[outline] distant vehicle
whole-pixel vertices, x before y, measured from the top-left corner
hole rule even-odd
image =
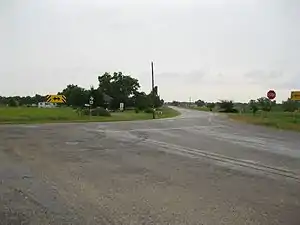
[[[57,107],[57,104],[55,103],[43,102],[39,102],[38,104],[38,108],[53,108]]]

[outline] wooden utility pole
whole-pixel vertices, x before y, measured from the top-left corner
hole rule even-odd
[[[152,100],[153,106],[152,104],[153,108],[153,119],[155,119],[155,99],[154,84],[154,69],[153,62],[151,62],[151,68],[152,82]]]

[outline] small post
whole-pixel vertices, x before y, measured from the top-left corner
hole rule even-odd
[[[92,112],[92,107],[94,99],[93,96],[90,96],[89,103],[89,114],[91,120]]]
[[[89,105],[89,119],[91,119],[91,105]]]
[[[153,107],[152,105],[153,109],[153,119],[155,119],[155,109],[154,111],[155,107],[155,99],[154,84],[154,69],[153,62],[151,62],[151,68],[152,82],[152,99]]]

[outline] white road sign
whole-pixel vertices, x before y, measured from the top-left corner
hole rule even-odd
[[[120,110],[123,111],[124,109],[124,103],[120,103]]]

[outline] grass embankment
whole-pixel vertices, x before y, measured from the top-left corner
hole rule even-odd
[[[275,107],[274,111],[268,112],[259,112],[255,115],[254,115],[248,110],[247,112],[239,114],[240,113],[232,114],[226,114],[230,118],[238,121],[247,123],[251,124],[260,125],[282,129],[289,130],[300,131],[300,112],[295,113],[279,111],[281,110]],[[192,109],[202,111],[210,111],[209,108],[205,107],[194,107],[190,109]],[[219,111],[215,108],[214,107],[213,112],[217,112]]]
[[[152,114],[143,112],[137,113],[132,110],[128,111],[111,113],[111,117],[94,116],[90,118],[89,116],[79,116],[74,109],[70,108],[38,108],[16,107],[0,107],[0,124],[7,123],[38,123],[73,122],[98,122],[119,121],[142,120],[152,119]],[[164,118],[177,116],[180,113],[168,107],[164,107],[160,109],[163,112],[162,115],[156,115],[157,118]]]
[[[258,125],[262,125],[266,126],[273,127],[280,129],[284,129],[291,130],[300,131],[300,113],[280,112],[270,112],[266,113],[260,113],[256,115],[250,114],[252,113],[236,114],[230,114],[229,117],[235,120],[239,121]]]
[[[162,111],[162,114],[160,115],[156,115],[156,117],[160,119],[161,118],[168,118],[175,117],[181,114],[180,113],[180,112],[177,111],[171,108],[167,107],[163,107],[159,109],[158,110],[158,111]]]

